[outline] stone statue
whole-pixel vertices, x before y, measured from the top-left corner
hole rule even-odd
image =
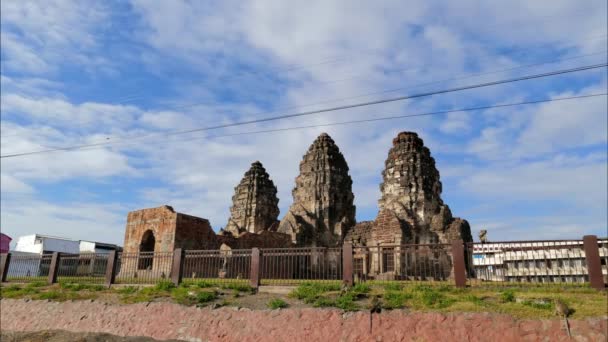
[[[487,241],[487,230],[483,229],[485,230],[480,230],[479,235],[479,239],[481,243],[486,243]]]

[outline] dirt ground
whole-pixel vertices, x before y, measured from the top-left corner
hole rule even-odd
[[[148,337],[136,336],[138,337],[125,337],[113,335],[105,333],[73,332],[58,330],[31,332],[18,332],[6,331],[2,330],[0,334],[0,341],[3,342],[135,342],[174,341],[176,342],[181,340],[159,340]]]

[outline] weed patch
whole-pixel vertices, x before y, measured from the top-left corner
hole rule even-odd
[[[268,308],[273,309],[286,308],[288,305],[285,301],[279,298],[274,298],[267,303]]]

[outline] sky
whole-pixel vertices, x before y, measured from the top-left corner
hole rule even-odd
[[[588,234],[607,236],[608,178],[608,106],[606,96],[475,111],[456,111],[449,114],[255,134],[240,133],[537,100],[607,93],[606,68],[300,117],[176,135],[168,133],[451,88],[607,62],[607,4],[605,0],[411,1],[139,1],[6,0],[1,2],[1,155],[104,142],[107,146],[0,159],[1,204],[0,230],[12,237],[35,233],[123,244],[127,212],[169,204],[177,211],[209,219],[215,231],[226,225],[234,189],[253,161],[261,161],[278,189],[280,219],[292,202],[291,194],[302,157],[318,134],[326,131],[335,140],[350,167],[358,222],[375,218],[382,170],[392,139],[401,131],[416,131],[434,156],[443,184],[442,198],[454,215],[469,220],[473,233],[486,228],[490,240],[552,239],[580,238]]]

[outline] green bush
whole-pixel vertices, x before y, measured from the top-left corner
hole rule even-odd
[[[267,306],[271,309],[273,309],[286,308],[288,305],[285,301],[279,298],[274,298],[267,303]]]
[[[500,293],[500,298],[501,302],[505,303],[510,302],[515,302],[515,294],[513,290],[506,290],[501,292]]]

